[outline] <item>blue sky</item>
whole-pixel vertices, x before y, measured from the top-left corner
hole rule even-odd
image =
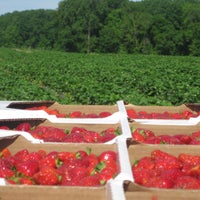
[[[34,9],[57,9],[58,5],[58,3],[62,0],[0,0],[0,15],[10,12],[16,11],[20,11]]]

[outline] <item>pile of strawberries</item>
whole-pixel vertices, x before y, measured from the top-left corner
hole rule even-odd
[[[171,113],[167,111],[161,113],[153,112],[139,111],[137,112],[136,110],[129,108],[131,109],[126,109],[127,114],[130,119],[177,119],[188,119],[192,117],[195,118],[199,116],[200,116],[200,112],[196,113],[194,113],[188,110],[185,110],[181,112]]]
[[[190,145],[200,145],[200,130],[192,133],[190,134],[184,134],[182,133],[173,135],[169,135],[165,134],[159,135],[156,136],[154,132],[150,130],[142,128],[137,128],[133,129],[132,127],[132,139],[140,143],[153,144],[176,144],[183,145],[181,144]]]
[[[8,148],[6,148],[0,151],[0,177],[5,178],[8,184],[15,184],[38,185],[51,185],[74,186],[99,186],[103,185],[110,179],[114,178],[118,173],[118,167],[117,156],[116,152],[110,150],[102,152],[99,156],[95,154],[90,151],[80,150],[76,152],[69,152],[65,151],[61,152],[53,151],[49,152],[49,153],[42,149],[34,152],[30,152],[26,149],[21,150],[12,155]]]
[[[74,126],[71,130],[67,130],[50,126],[46,126],[42,125],[34,127],[33,128],[29,122],[23,122],[18,125],[15,129],[16,130],[29,132],[34,138],[44,140],[42,141],[49,142],[58,142],[79,143],[104,143],[109,141],[113,139],[117,136],[121,134],[120,128],[114,128],[112,127],[107,129],[100,132],[93,131],[85,129],[86,128]],[[1,126],[0,129],[4,129],[8,130],[11,129],[7,126]]]
[[[98,114],[94,113],[90,113],[86,114],[84,112],[78,111],[74,111],[70,113],[64,114],[65,113],[61,113],[56,109],[52,109],[46,106],[34,106],[36,107],[26,108],[26,110],[42,110],[49,114],[50,115],[55,115],[59,118],[102,118],[107,117],[111,115],[112,115],[112,113],[107,111],[103,111]]]
[[[179,154],[177,157],[171,154],[164,152],[160,150],[155,150],[151,152],[151,156],[145,156],[138,160],[136,160],[132,167],[132,172],[136,183],[146,187],[161,188],[187,189],[200,189],[200,156],[183,153]]]

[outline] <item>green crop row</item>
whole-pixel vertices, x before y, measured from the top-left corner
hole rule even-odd
[[[25,49],[12,49],[0,48],[0,100],[51,100],[66,104],[114,104],[118,100],[123,100],[130,103],[140,105],[179,105],[186,102],[195,103],[200,103],[200,57],[183,57],[167,56],[145,55],[115,54],[84,54]]]

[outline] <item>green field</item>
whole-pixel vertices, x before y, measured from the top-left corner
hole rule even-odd
[[[116,54],[87,54],[69,53],[54,51],[49,51],[26,49],[12,49],[0,48],[0,100],[51,100],[66,104],[114,104],[118,100],[123,100],[130,103],[140,105],[179,105],[186,102],[195,103],[200,103],[200,57],[185,57],[146,55]]]

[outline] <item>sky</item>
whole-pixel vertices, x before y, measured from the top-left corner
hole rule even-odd
[[[61,0],[0,0],[0,15],[2,15],[11,12],[9,13],[16,11],[21,11],[35,9],[57,9],[58,7],[58,5]],[[140,1],[138,0],[131,0],[134,1]]]
[[[35,9],[57,9],[58,7],[58,3],[62,0],[0,0],[0,15],[6,14],[6,13],[10,12],[19,11]]]

